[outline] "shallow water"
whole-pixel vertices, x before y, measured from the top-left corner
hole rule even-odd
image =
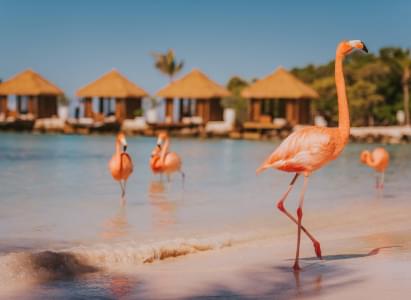
[[[9,268],[7,272],[24,280],[40,275],[53,280],[36,287],[39,295],[65,294],[69,299],[72,287],[88,292],[82,295],[115,297],[106,287],[113,278],[102,271],[79,279],[61,280],[66,275],[88,272],[87,267],[112,267],[122,263],[138,265],[144,263],[200,251],[218,249],[256,240],[284,232],[282,217],[275,209],[274,203],[285,190],[293,175],[270,170],[256,177],[255,170],[277,144],[273,142],[239,141],[227,140],[172,139],[171,148],[182,156],[186,180],[184,186],[179,174],[173,175],[170,182],[153,175],[148,166],[149,157],[156,140],[152,138],[128,137],[128,150],[134,160],[135,170],[128,183],[125,207],[121,206],[119,185],[112,180],[107,168],[107,163],[114,149],[114,136],[87,136],[0,134],[0,266]],[[313,217],[332,211],[344,210],[352,205],[384,200],[394,203],[406,203],[411,169],[411,145],[387,145],[391,156],[391,164],[386,175],[384,195],[377,195],[374,189],[374,173],[359,163],[359,151],[376,145],[351,144],[346,148],[341,157],[311,177],[305,203],[305,215]],[[296,206],[298,192],[293,192],[286,205],[293,211]],[[54,261],[59,271],[51,270],[50,261]],[[58,252],[47,253],[42,250],[52,250]],[[119,289],[124,288],[119,278]],[[301,187],[301,179],[295,190]],[[41,256],[31,254],[40,252]]]

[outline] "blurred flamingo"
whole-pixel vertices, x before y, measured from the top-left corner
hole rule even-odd
[[[121,189],[121,197],[124,198],[126,190],[126,184],[129,177],[133,171],[133,163],[130,155],[126,152],[127,148],[127,142],[124,133],[120,132],[116,137],[115,148],[115,152],[109,162],[109,169],[114,180],[118,181],[120,185]]]
[[[170,140],[167,133],[161,132],[158,136],[157,145],[153,150],[151,154],[150,165],[151,168],[154,173],[166,174],[168,178],[172,173],[179,172],[182,176],[183,181],[184,183],[185,176],[184,172],[181,170],[182,166],[182,161],[178,154],[174,152],[169,152],[168,150],[170,146]]]
[[[313,244],[317,257],[322,258],[320,244],[302,225],[304,195],[308,184],[308,178],[312,172],[322,167],[332,160],[336,159],[341,153],[348,141],[350,129],[349,111],[345,87],[343,68],[343,61],[344,57],[357,49],[368,52],[367,48],[363,42],[359,40],[353,40],[349,41],[342,41],[338,46],[336,51],[335,68],[335,78],[338,97],[339,120],[339,124],[338,128],[330,128],[311,126],[303,128],[289,135],[264,162],[257,170],[257,174],[269,168],[272,168],[288,172],[296,172],[287,190],[277,204],[277,208],[298,225],[297,244],[295,260],[293,268],[296,271],[300,270],[299,261],[299,257],[301,234],[301,230],[310,238]],[[288,212],[284,207],[284,203],[288,195],[300,174],[304,174],[304,184],[301,193],[297,213],[297,219]]]
[[[376,189],[383,189],[384,183],[384,177],[385,171],[389,164],[389,154],[383,147],[378,147],[371,152],[367,150],[361,151],[360,159],[362,163],[367,165],[372,168],[377,172],[376,183]]]

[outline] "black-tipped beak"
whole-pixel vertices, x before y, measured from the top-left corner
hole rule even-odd
[[[364,43],[363,44],[363,51],[367,53],[369,52],[368,49]]]
[[[126,152],[127,150],[127,145],[123,145],[123,152]]]
[[[157,146],[161,151],[161,144],[158,143]]]

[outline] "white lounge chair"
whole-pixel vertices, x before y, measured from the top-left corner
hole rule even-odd
[[[144,117],[137,117],[133,119],[127,119],[123,121],[122,127],[121,129],[125,131],[142,131],[146,129],[147,129],[148,126]]]
[[[223,121],[209,121],[206,125],[205,129],[207,133],[209,133],[221,135],[227,134],[234,129],[235,119],[235,110],[233,109],[225,109],[223,115]]]

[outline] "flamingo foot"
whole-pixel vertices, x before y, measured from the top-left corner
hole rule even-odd
[[[294,272],[298,272],[302,270],[301,269],[298,262],[296,261],[293,266],[293,268]]]
[[[313,242],[313,244],[317,258],[322,259],[320,260],[324,259],[322,257],[321,247],[319,242],[318,241],[314,241],[316,242]]]
[[[277,207],[281,212],[285,213],[285,210],[283,201],[281,201],[277,203]]]

